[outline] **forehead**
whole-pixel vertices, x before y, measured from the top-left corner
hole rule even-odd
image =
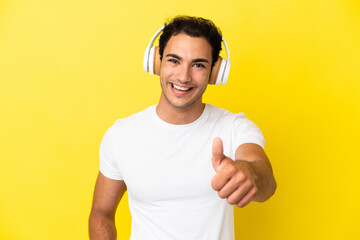
[[[170,53],[175,54],[181,55],[179,56],[186,55],[195,55],[192,57],[198,57],[207,58],[211,59],[212,51],[212,47],[204,37],[192,37],[183,33],[178,33],[180,34],[174,35],[169,39],[169,40],[164,49],[164,57],[165,55]]]

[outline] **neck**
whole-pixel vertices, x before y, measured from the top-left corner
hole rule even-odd
[[[174,106],[169,103],[162,94],[160,98],[159,104],[157,105],[156,110],[157,115],[164,121],[171,124],[188,124],[196,120],[200,117],[204,110],[205,106],[204,102],[203,104],[201,98],[197,101],[191,105],[183,108],[177,107]]]

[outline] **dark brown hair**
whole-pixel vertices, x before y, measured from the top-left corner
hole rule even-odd
[[[182,16],[177,16],[165,24],[162,35],[160,36],[159,43],[159,47],[160,59],[162,60],[164,49],[167,43],[171,37],[180,33],[184,33],[192,37],[204,37],[209,43],[212,47],[212,67],[218,58],[221,49],[221,45],[222,37],[220,29],[218,29],[212,21],[200,17]]]

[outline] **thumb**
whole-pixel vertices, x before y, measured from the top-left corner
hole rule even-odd
[[[223,145],[222,140],[218,137],[213,140],[212,151],[212,163],[215,170],[217,173],[220,164],[221,162],[224,158],[225,157],[223,153]]]

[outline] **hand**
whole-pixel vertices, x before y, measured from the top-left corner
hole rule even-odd
[[[221,138],[215,138],[213,142],[212,151],[212,163],[216,173],[212,180],[212,188],[217,191],[218,191],[218,195],[222,198],[227,198],[228,204],[235,204],[239,207],[243,207],[247,205],[254,197],[258,193],[258,189],[255,183],[255,175],[248,162],[239,160],[235,161],[228,157],[223,154],[223,146]]]

